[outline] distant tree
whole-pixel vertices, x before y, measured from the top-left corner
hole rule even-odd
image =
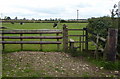
[[[10,20],[12,19],[8,16],[5,16],[4,19],[6,20]]]
[[[32,18],[33,21],[36,21],[34,20],[36,19]]]
[[[45,21],[48,21],[46,18]]]
[[[26,20],[26,18],[23,18],[23,20]]]
[[[15,20],[18,20],[17,16],[16,18],[15,16]]]
[[[55,18],[55,22],[56,21],[59,19]]]
[[[38,21],[41,21],[41,19],[38,19]]]
[[[65,20],[61,20],[61,23],[67,22]]]

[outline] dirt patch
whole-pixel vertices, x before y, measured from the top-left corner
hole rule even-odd
[[[22,52],[18,52],[3,54],[3,76],[14,77],[31,77],[35,76],[33,77],[51,77],[103,77],[112,76],[112,77],[116,76],[115,74],[120,72],[111,71],[103,70],[105,69],[101,67],[97,67],[88,62],[82,57],[73,57],[68,54],[61,52],[38,52],[24,51],[25,52],[21,51]]]

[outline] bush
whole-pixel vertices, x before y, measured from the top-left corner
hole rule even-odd
[[[103,16],[105,17],[96,18],[92,18],[88,19],[88,25],[87,26],[88,30],[89,30],[95,34],[97,34],[102,37],[107,38],[108,32],[107,33],[108,29],[108,28],[112,27],[112,21],[110,17],[109,17]],[[89,33],[89,37],[90,41],[91,39],[96,42],[95,40],[97,39],[94,37],[90,34]],[[105,47],[105,46],[104,42],[100,41],[99,40],[99,45],[103,47]]]

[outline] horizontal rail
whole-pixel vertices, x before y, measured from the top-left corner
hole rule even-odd
[[[57,41],[0,41],[0,44],[61,44],[63,42]]]
[[[62,39],[62,36],[0,36],[0,39]]]
[[[62,35],[62,31],[60,30],[4,30],[3,29],[2,34],[52,34],[61,33]]]
[[[62,34],[62,32],[2,32],[2,34],[55,34],[59,33]]]
[[[103,53],[104,49],[100,47],[99,47],[99,51],[100,49]],[[98,45],[93,41],[92,41],[95,46],[97,47]]]
[[[91,33],[92,35],[104,42],[106,42],[106,39],[100,36],[96,36],[98,35],[94,33]]]

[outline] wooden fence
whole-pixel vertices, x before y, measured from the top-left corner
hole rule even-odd
[[[110,61],[115,61],[117,53],[117,41],[118,33],[118,29],[109,28],[108,31],[108,35],[106,39],[102,37],[97,34],[93,33],[92,31],[88,30],[88,34],[89,32],[92,36],[92,37],[96,39],[97,40],[92,40],[91,38],[91,40],[96,47],[96,49],[94,53],[96,58],[98,58],[98,52],[99,50],[103,52],[103,56],[105,60],[106,59]],[[102,48],[99,44],[99,40],[100,41],[104,42],[105,46],[103,47]]]
[[[61,30],[53,30],[43,29],[41,30],[2,30],[2,36],[0,36],[0,39],[1,37],[2,41],[0,41],[1,44],[2,42],[3,51],[5,47],[5,44],[21,44],[21,50],[23,50],[23,44],[40,44],[40,48],[42,51],[42,44],[57,44],[57,48],[59,51],[60,46],[58,45],[62,43],[62,42],[58,40],[63,38],[61,37],[63,36],[58,36],[63,33],[62,32]],[[23,39],[40,39],[40,41],[23,41]],[[42,39],[57,39],[57,41],[42,41]],[[20,41],[8,41],[4,39],[20,39]],[[44,34],[56,34],[56,36],[42,36]],[[41,36],[28,36],[25,35],[30,35],[31,34],[37,34]],[[19,34],[19,37],[18,35],[16,36],[10,36],[10,33],[12,35]],[[24,33],[25,36],[23,36]]]
[[[71,45],[71,41],[67,38],[70,37],[79,37],[79,41],[74,41],[74,43],[79,43],[79,46],[76,48],[78,48],[82,51],[84,49],[88,50],[88,36],[86,28],[80,29],[68,29],[66,25],[63,25],[63,30],[56,30],[50,29],[34,30],[4,30],[3,28],[2,32],[2,36],[0,36],[0,38],[3,40],[1,41],[0,42],[2,45],[4,51],[5,47],[5,44],[20,44],[21,46],[21,50],[23,50],[23,44],[40,44],[40,50],[42,50],[42,44],[57,44],[57,50],[61,49],[60,48],[60,44],[63,44],[63,49],[66,53],[68,51]],[[81,34],[75,35],[68,35],[68,31],[81,31],[83,32],[82,36]],[[38,41],[25,41],[22,39],[41,39]],[[57,39],[57,41],[42,41],[42,39]],[[43,36],[43,34],[56,34],[56,36]],[[19,39],[19,41],[14,41],[4,40],[7,39]],[[28,36],[31,34],[39,34],[36,36]],[[12,35],[16,35],[17,33],[17,36],[10,36]],[[60,39],[63,39],[63,41],[60,41]],[[63,35],[60,35],[61,34]],[[82,38],[84,39],[81,39]]]
[[[64,25],[63,26],[63,48],[65,52],[69,50],[68,49],[74,50],[74,48],[79,48],[80,52],[81,51],[85,50],[83,49],[88,50],[88,35],[87,28],[79,29],[68,29],[68,26]],[[69,31],[82,31],[83,33],[84,34],[70,35],[68,33]],[[72,39],[68,39],[68,37],[79,37],[79,41],[76,41]],[[79,43],[79,46],[77,47],[73,44],[78,43]],[[84,39],[81,39],[82,38]]]
[[[2,30],[2,36],[0,36],[0,38],[3,40],[1,41],[0,42],[1,43],[3,47],[3,51],[5,47],[5,44],[21,44],[21,50],[23,50],[23,44],[40,44],[40,48],[42,51],[42,44],[57,44],[57,50],[61,49],[60,48],[60,44],[63,44],[63,49],[66,53],[69,49],[79,48],[81,50],[79,51],[88,50],[88,34],[89,34],[93,35],[91,36],[97,39],[95,41],[91,40],[94,44],[96,46],[95,55],[97,58],[98,54],[97,54],[100,49],[106,56],[107,60],[114,61],[115,61],[116,57],[117,47],[117,35],[118,37],[117,33],[118,31],[119,30],[115,29],[110,28],[108,31],[108,35],[106,40],[105,38],[99,36],[99,35],[94,33],[88,29],[87,28],[79,29],[68,29],[68,26],[64,25],[63,26],[63,30],[41,29],[43,30]],[[70,31],[81,31],[83,32],[82,36],[81,34],[75,35],[69,35],[68,32]],[[75,41],[71,39],[68,39],[68,37],[79,37],[79,41]],[[25,41],[22,39],[40,39],[40,41]],[[105,47],[101,47],[99,44],[99,41],[103,41],[105,43]],[[42,41],[42,39],[58,39],[55,41]],[[20,39],[20,41],[9,41],[4,39]],[[25,34],[37,34],[40,36],[26,36]],[[43,36],[43,34],[55,34],[55,36]],[[77,47],[74,46],[74,43],[79,43],[79,46]],[[10,36],[10,33],[11,35],[18,34],[20,35],[18,36]],[[60,41],[60,39],[63,39],[63,41]],[[24,37],[23,34],[25,35]],[[7,36],[8,34],[9,36]],[[60,35],[61,34],[63,35]],[[84,39],[81,39],[82,38]]]

